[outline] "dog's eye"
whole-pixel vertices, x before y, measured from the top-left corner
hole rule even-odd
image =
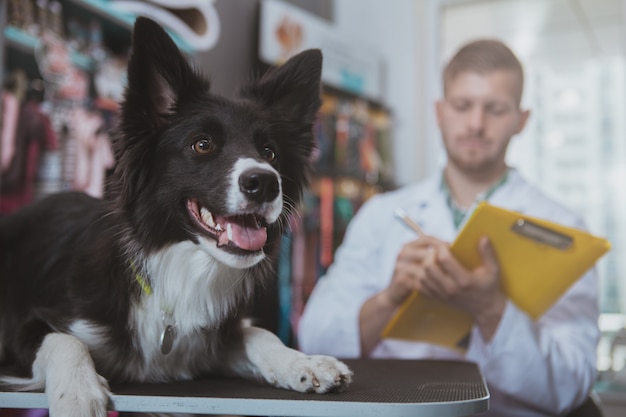
[[[206,138],[202,138],[197,140],[193,143],[192,148],[196,153],[203,154],[208,154],[214,151],[216,147],[214,143],[211,139]]]
[[[272,162],[276,160],[276,154],[274,150],[269,145],[265,145],[263,149],[262,154],[265,159],[270,162]]]

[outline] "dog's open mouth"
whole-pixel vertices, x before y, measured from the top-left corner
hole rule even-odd
[[[250,213],[232,216],[216,216],[204,207],[201,207],[196,200],[188,200],[187,205],[189,211],[198,224],[203,229],[216,241],[219,248],[224,246],[253,252],[261,250],[264,246],[267,240],[267,231],[264,218],[259,215]]]

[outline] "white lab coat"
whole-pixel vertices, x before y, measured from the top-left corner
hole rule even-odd
[[[596,270],[592,269],[573,285],[559,301],[536,322],[509,301],[494,337],[487,344],[475,327],[472,332],[470,344],[464,358],[477,363],[488,385],[491,395],[489,415],[508,416],[544,416],[560,414],[585,400],[596,378],[596,347],[599,336]],[[440,186],[442,172],[420,183],[373,197],[359,210],[349,226],[343,242],[337,251],[335,260],[325,276],[321,278],[310,297],[298,327],[299,348],[307,353],[332,355],[344,358],[355,358],[361,356],[358,319],[361,306],[369,298],[386,287],[390,282],[398,253],[404,244],[416,238],[415,233],[392,217],[394,210],[401,207],[429,234],[446,241],[453,241],[457,233],[454,227],[451,214]],[[571,212],[554,202],[524,180],[515,169],[510,169],[507,181],[495,191],[489,199],[490,203],[532,216],[584,229],[583,222]],[[458,353],[434,345],[394,340],[382,340],[369,356],[376,358],[424,358],[461,359]]]

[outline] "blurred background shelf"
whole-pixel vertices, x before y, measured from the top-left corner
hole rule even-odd
[[[4,36],[7,47],[15,49],[23,54],[32,55],[34,61],[34,55],[37,49],[40,45],[40,41],[38,37],[31,35],[24,31],[15,27],[9,26],[4,29]],[[94,69],[95,63],[93,59],[83,54],[76,52],[72,52],[72,62],[79,68],[85,71],[91,71]]]

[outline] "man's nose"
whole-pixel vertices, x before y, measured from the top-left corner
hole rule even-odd
[[[485,110],[478,106],[476,106],[469,112],[468,125],[469,129],[473,132],[483,132],[485,125]]]

